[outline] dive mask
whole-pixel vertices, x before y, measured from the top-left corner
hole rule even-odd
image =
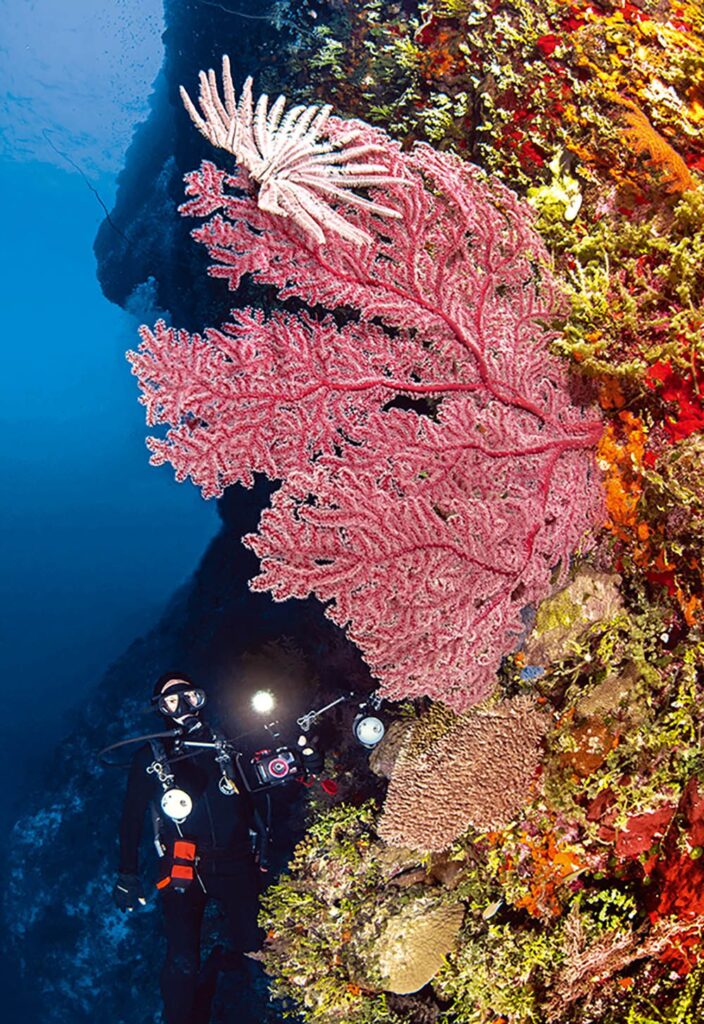
[[[157,695],[152,700],[161,714],[170,718],[178,718],[197,714],[204,706],[206,702],[206,694],[204,690],[195,687],[190,683],[182,682],[169,687],[165,692]]]

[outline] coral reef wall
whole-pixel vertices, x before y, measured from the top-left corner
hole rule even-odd
[[[274,3],[269,22],[242,0],[247,32],[226,5],[167,2],[167,62],[154,113],[135,144],[112,218],[96,242],[105,294],[126,305],[147,298],[189,332],[224,320],[233,298],[207,283],[205,260],[174,211],[182,197],[182,176],[210,154],[176,105],[176,88],[229,51],[264,90],[326,100],[391,132],[406,150],[418,139],[480,163],[534,205],[538,229],[570,297],[566,329],[553,345],[576,385],[599,401],[606,421],[597,456],[606,486],[607,518],[598,545],[559,591],[525,615],[525,644],[499,667],[497,692],[463,724],[422,701],[396,708],[388,745],[374,756],[376,768],[390,778],[386,808],[363,798],[380,783],[329,758],[341,781],[337,806],[312,801],[313,825],[265,902],[266,962],[278,994],[315,1024],[552,1024],[692,1024],[702,1017],[704,997],[704,766],[702,762],[704,565],[702,554],[702,397],[704,26],[700,4],[662,0],[514,0],[435,0],[418,6],[385,0]],[[227,662],[238,623],[249,620],[238,514],[162,630],[139,645],[112,676],[55,770],[52,785],[16,834],[17,864],[7,902],[17,951],[50,946],[57,927],[71,930],[86,983],[67,986],[68,954],[54,946],[44,971],[48,1021],[89,1019],[101,999],[109,1003],[120,985],[128,992],[125,1023],[150,1019],[143,992],[155,991],[154,914],[125,925],[110,912],[101,880],[108,861],[96,853],[83,879],[67,871],[47,885],[56,844],[66,851],[89,819],[96,822],[96,849],[109,840],[103,794],[86,764],[88,739],[100,745],[134,724],[143,682],[124,689],[124,674],[183,652],[186,637],[197,667],[209,665],[214,632]],[[105,947],[118,958],[137,937],[151,950],[134,975],[104,970]],[[241,284],[234,304],[272,306],[272,293]],[[255,616],[274,636],[284,623],[263,598]],[[104,696],[112,694],[124,717],[107,719]],[[508,708],[522,708],[528,727],[517,737],[514,717]]]
[[[307,96],[333,98],[342,111],[384,126],[407,146],[421,138],[481,164],[527,198],[571,299],[566,329],[554,349],[600,403],[606,420],[598,451],[607,491],[607,516],[598,546],[585,561],[575,560],[569,584],[535,608],[523,649],[503,661],[494,700],[477,710],[490,722],[517,698],[529,697],[546,717],[546,735],[518,785],[526,802],[514,801],[501,821],[502,802],[516,775],[491,803],[492,787],[512,763],[486,728],[487,758],[478,757],[471,729],[454,726],[437,708],[403,708],[372,761],[390,781],[385,806],[343,806],[320,816],[265,908],[271,931],[267,959],[280,990],[302,1006],[310,1022],[437,1020],[462,1024],[550,1022],[651,1024],[700,1020],[704,995],[701,716],[703,701],[702,457],[702,197],[704,89],[704,23],[700,4],[636,0],[589,2],[430,0],[410,19],[398,3],[338,1],[332,19],[289,57],[308,69]],[[379,976],[376,952],[383,936],[402,928],[406,906],[459,901],[466,907],[462,931],[445,964],[421,992],[401,991]],[[349,879],[319,871],[328,862],[345,862]],[[414,736],[429,734],[416,750]]]

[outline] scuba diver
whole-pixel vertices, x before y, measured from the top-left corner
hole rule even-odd
[[[268,827],[238,774],[221,736],[202,719],[206,695],[185,673],[169,672],[158,678],[151,701],[174,734],[152,740],[138,748],[131,764],[119,832],[120,846],[119,875],[112,894],[116,904],[122,911],[132,911],[145,901],[139,874],[139,848],[147,810],[151,808],[161,872],[157,882],[168,949],[160,979],[165,1024],[207,1024],[218,970],[243,964],[243,956],[259,950],[264,935],[256,924],[261,873],[267,869]],[[232,951],[228,958],[218,946],[202,972],[200,965],[200,932],[205,909],[209,900],[216,900],[225,912]]]

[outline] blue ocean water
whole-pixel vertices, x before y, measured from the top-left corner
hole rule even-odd
[[[0,507],[0,533],[4,550],[1,598],[4,610],[0,625],[5,670],[14,681],[13,714],[22,731],[46,743],[62,728],[60,715],[97,682],[107,664],[135,637],[151,626],[170,594],[192,571],[218,524],[214,505],[203,502],[195,488],[175,485],[172,472],[150,468],[144,442],[144,412],[137,402],[137,388],[124,357],[125,348],[135,344],[137,321],[104,300],[96,280],[92,241],[103,212],[78,173],[39,162],[5,163],[0,166],[0,189],[5,197],[21,196],[23,201],[10,204],[2,219],[13,241],[0,286],[5,317],[5,394],[0,412],[4,501]],[[101,195],[109,197],[111,180],[99,180]]]
[[[0,827],[6,823],[23,777],[70,725],[70,711],[99,680],[106,666],[136,637],[151,627],[175,588],[191,573],[218,524],[215,505],[203,502],[195,488],[174,484],[171,471],[150,468],[145,447],[144,413],[123,352],[137,343],[137,320],[110,304],[100,292],[92,246],[96,231],[111,201],[133,130],[148,114],[150,89],[161,65],[162,0],[74,0],[60,5],[51,0],[35,0],[30,4],[1,3],[0,188],[4,245],[0,291],[3,313],[3,396],[0,405],[0,541],[2,560],[0,635],[5,701],[10,701],[13,727],[0,746],[0,771],[21,781],[0,810]]]

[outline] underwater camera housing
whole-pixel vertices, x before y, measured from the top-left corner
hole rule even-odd
[[[352,702],[357,704],[357,712],[351,727],[355,740],[369,751],[375,748],[385,735],[384,721],[377,715],[383,700],[374,694],[359,701],[355,692],[347,692],[322,708],[307,712],[296,721],[302,732],[298,739],[298,749],[288,746],[281,746],[259,750],[250,758],[249,763],[256,781],[257,788],[262,789],[297,780],[304,781],[306,777],[320,773],[324,766],[324,757],[316,748],[308,734],[315,721],[332,708],[342,703]],[[274,721],[264,727],[274,739],[279,739],[278,722]]]
[[[312,743],[307,735],[301,734],[297,742],[298,750],[288,746],[280,746],[275,749],[264,749],[256,752],[249,760],[260,788],[273,786],[290,781],[304,781],[304,777],[310,777],[321,773],[324,767],[324,756]]]
[[[262,787],[271,787],[290,781],[303,774],[304,770],[303,761],[299,753],[290,747],[282,746],[275,749],[263,749],[257,752],[251,757],[250,762],[258,783]]]

